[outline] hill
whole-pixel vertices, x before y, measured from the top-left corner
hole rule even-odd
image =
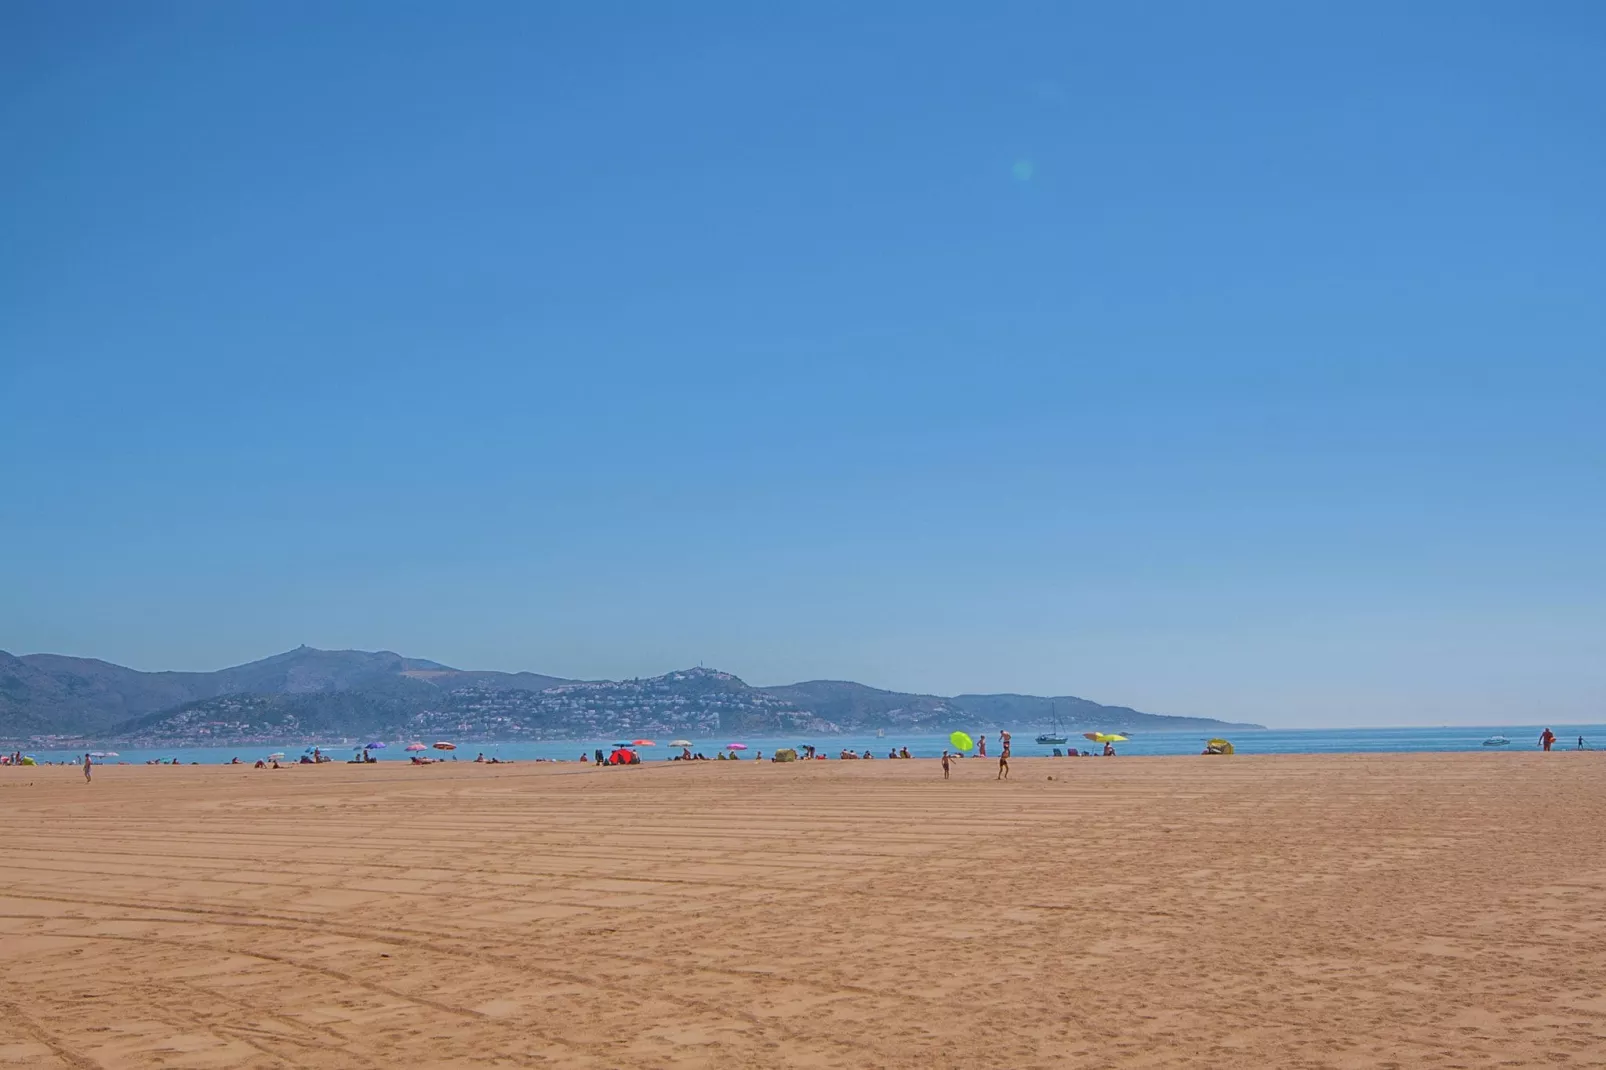
[[[617,737],[738,736],[796,732],[829,733],[841,728],[725,673],[697,667],[648,679],[560,684],[540,691],[478,685],[442,692],[428,683],[403,677],[369,690],[267,695],[232,695],[202,700],[134,720],[111,730],[112,737],[159,744],[277,740],[337,735],[381,738],[540,739]]]
[[[1232,729],[1264,729],[1263,725],[1222,721],[1218,719],[1144,713],[1128,707],[1103,705],[1077,696],[1042,697],[1004,693],[1000,694],[968,694],[956,696],[950,701],[971,717],[995,725],[1050,726],[1056,717],[1064,729],[1079,731],[1090,729],[1110,730],[1183,731],[1189,730],[1218,731]]]
[[[817,680],[764,688],[769,693],[835,722],[866,728],[937,728],[956,724],[963,719],[964,711],[949,700],[936,696],[892,692],[849,681]]]
[[[583,682],[543,674],[467,670],[387,652],[302,648],[213,672],[143,672],[94,659],[48,654],[14,656],[0,651],[0,739],[68,738],[198,742],[323,735],[450,736],[457,738],[562,738],[610,735],[750,735],[890,729],[935,731],[956,727],[1046,727],[1055,713],[1066,728],[1219,730],[1259,726],[1150,714],[1070,696],[1051,698],[1011,694],[943,696],[894,692],[847,681],[817,680],[756,689],[731,674],[697,667],[646,679]]]
[[[1149,731],[1251,729],[1264,727],[1210,719],[1145,713],[1123,706],[1108,706],[1075,696],[1044,697],[1012,694],[971,694],[948,697],[887,691],[852,682],[819,680],[765,688],[769,692],[833,721],[861,728],[937,729],[979,724],[991,727],[1049,727],[1056,717],[1065,729],[1145,730]]]
[[[20,738],[46,732],[67,735],[97,735],[155,712],[227,695],[286,695],[352,692],[381,693],[410,682],[417,685],[420,703],[459,686],[537,690],[571,681],[541,674],[464,671],[429,660],[406,658],[389,651],[323,650],[304,646],[264,659],[211,672],[143,672],[95,659],[49,654],[11,655],[0,651],[0,737]]]

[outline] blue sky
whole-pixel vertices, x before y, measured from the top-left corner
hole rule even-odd
[[[1606,105],[1606,10],[1594,4],[368,4],[17,2],[0,9],[0,401],[1,649],[93,655],[142,668],[213,668],[296,646],[387,648],[460,665],[590,677],[643,675],[703,661],[762,684],[825,676],[908,690],[1065,692],[1149,710],[1308,725],[1600,719],[1606,704]]]

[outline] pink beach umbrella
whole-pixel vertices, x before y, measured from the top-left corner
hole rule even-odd
[[[423,743],[419,742],[409,743],[403,750],[410,752],[422,751],[427,749]]]
[[[746,745],[742,743],[737,742],[727,744],[726,749],[734,751],[739,750],[744,750],[748,749]]]

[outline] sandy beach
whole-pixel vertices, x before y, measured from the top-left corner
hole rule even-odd
[[[0,1067],[61,1067],[1367,1067],[1606,1066],[1606,757],[1595,753],[1015,760],[1011,782],[996,782],[994,763],[970,759],[945,783],[935,761],[659,764],[602,771],[578,765],[317,766],[284,769],[104,767],[89,786],[73,768],[0,769],[6,840],[0,874]]]

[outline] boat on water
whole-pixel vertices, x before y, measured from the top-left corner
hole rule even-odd
[[[1510,740],[1506,737],[1497,735],[1489,737],[1483,741],[1482,746],[1489,747],[1498,747],[1510,745]]]
[[[1051,704],[1051,713],[1054,727],[1052,733],[1044,733],[1037,736],[1035,741],[1038,745],[1051,746],[1061,746],[1068,743],[1068,737],[1062,733],[1057,715],[1057,706]]]

